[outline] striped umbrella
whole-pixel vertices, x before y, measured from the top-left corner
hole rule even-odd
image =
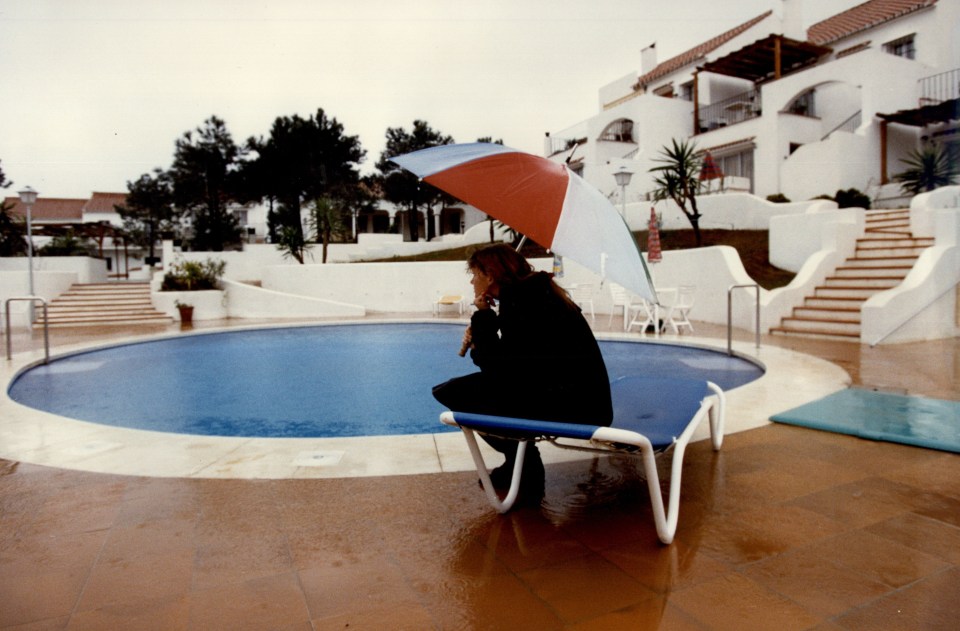
[[[651,278],[635,240],[623,218],[604,195],[562,164],[500,145],[487,143],[471,143],[436,146],[389,159],[434,186],[494,217],[553,252],[573,260],[652,302],[657,301]]]

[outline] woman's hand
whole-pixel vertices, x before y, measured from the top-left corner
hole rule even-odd
[[[491,295],[484,293],[476,296],[474,302],[474,304],[478,309],[483,310],[489,309],[495,304],[495,300]]]
[[[464,357],[467,351],[472,344],[472,332],[469,326],[465,329],[464,333],[461,346],[459,353],[459,357]]]

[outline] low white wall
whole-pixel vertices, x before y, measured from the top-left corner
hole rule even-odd
[[[936,238],[935,245],[925,250],[902,283],[895,288],[876,294],[866,301],[861,310],[861,341],[872,345],[954,337],[960,333],[960,314],[958,310],[958,293],[960,289],[960,209],[953,207],[944,209],[924,208],[919,204],[911,207],[914,215],[920,216],[926,214],[931,221]],[[953,202],[950,195],[925,197],[925,204]],[[927,222],[927,218],[920,218],[921,223]]]
[[[300,265],[292,267],[268,267],[263,272],[263,289],[335,302],[361,305],[366,310],[376,312],[429,312],[439,294],[460,293],[467,296],[473,295],[464,262],[411,262],[407,263],[360,263],[348,265]]]
[[[810,209],[820,207],[825,204],[836,208],[835,202],[824,200],[816,200],[788,203],[774,203],[748,193],[726,193],[722,194],[701,195],[697,197],[698,210],[701,215],[698,226],[702,229],[768,230],[772,217],[801,214]],[[632,231],[646,230],[649,224],[651,206],[661,217],[661,230],[691,229],[689,220],[679,207],[671,200],[663,200],[655,203],[647,201],[626,204],[626,220]]]
[[[820,225],[820,249],[814,252],[808,257],[791,282],[786,286],[769,291],[762,302],[761,317],[761,331],[769,331],[770,327],[778,326],[783,318],[791,314],[794,307],[801,305],[806,297],[812,295],[816,287],[823,284],[827,276],[835,271],[836,267],[854,254],[857,240],[862,233],[862,228],[858,222],[840,221],[830,221]]]
[[[221,290],[200,290],[198,291],[173,291],[151,292],[151,300],[156,309],[172,317],[176,320],[180,319],[176,303],[188,304],[194,307],[193,320],[211,320],[227,318],[227,302],[225,292]]]
[[[77,273],[66,271],[46,271],[40,272],[34,271],[34,294],[49,301],[69,289],[77,280]],[[27,270],[21,271],[0,271],[0,322],[4,319],[2,312],[8,299],[18,297],[24,297],[29,295],[29,276]],[[10,303],[11,323],[11,329],[26,328],[30,326],[28,316],[30,301],[16,301]],[[25,265],[27,259],[23,258],[21,262]],[[37,309],[41,308],[38,303]]]
[[[363,317],[366,313],[364,307],[359,305],[294,295],[283,293],[224,279],[223,283],[226,293],[227,316],[233,318],[291,318],[298,319],[324,317]]]
[[[95,283],[106,282],[108,278],[105,260],[88,257],[45,257],[34,256],[33,261],[33,268],[35,272],[63,272],[74,273],[78,283]],[[26,272],[28,259],[24,257],[7,257],[0,259],[0,272],[16,272],[21,271]]]
[[[779,268],[796,273],[806,264],[810,257],[827,246],[826,240],[832,238],[824,233],[825,227],[833,223],[846,223],[855,226],[857,236],[863,234],[864,220],[864,209],[849,208],[838,209],[835,202],[824,201],[813,205],[804,213],[772,217],[770,221],[768,250],[771,264]],[[853,250],[852,246],[849,251],[852,256]]]

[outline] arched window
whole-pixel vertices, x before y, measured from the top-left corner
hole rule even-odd
[[[631,143],[635,142],[633,135],[633,121],[628,119],[618,119],[608,125],[600,136],[599,140],[604,141],[626,142]]]

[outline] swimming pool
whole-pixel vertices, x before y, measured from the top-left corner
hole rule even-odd
[[[65,356],[19,374],[8,389],[10,398],[24,405],[74,419],[128,428],[201,435],[263,437],[338,437],[450,432],[436,421],[442,407],[429,395],[432,386],[453,376],[475,371],[472,361],[457,356],[463,323],[362,323],[231,331],[151,340]],[[727,390],[757,379],[764,371],[753,362],[714,350],[676,345],[601,339],[601,347],[611,379],[636,373],[710,379]]]

